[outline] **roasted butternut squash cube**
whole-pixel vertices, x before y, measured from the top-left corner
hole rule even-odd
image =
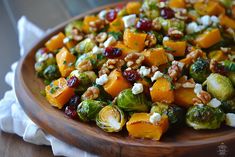
[[[214,1],[210,0],[211,1],[205,2],[199,1],[194,4],[194,8],[197,12],[198,14],[203,15],[218,15],[223,14],[225,13],[225,9],[221,6],[219,2]]]
[[[137,138],[147,138],[155,140],[160,140],[160,139],[162,136],[167,130],[169,126],[169,124],[168,117],[164,115],[162,116],[160,121],[155,124],[150,123],[149,118],[150,120],[150,114],[146,113],[134,113],[126,124],[126,126],[130,136]]]
[[[114,70],[110,73],[108,77],[108,81],[104,86],[105,91],[111,95],[112,97],[116,97],[119,93],[125,89],[130,88],[133,86],[123,77],[122,72],[116,69]]]
[[[76,60],[76,57],[69,52],[65,47],[63,47],[56,56],[56,59],[58,66],[60,72],[62,77],[67,77],[70,73],[71,72],[75,69],[74,64]]]
[[[54,106],[60,109],[65,105],[74,94],[74,88],[70,88],[67,86],[67,82],[65,78],[59,78],[59,79],[54,81],[49,85],[45,87],[46,94],[46,98],[52,106]]]
[[[136,51],[129,48],[125,45],[123,44],[125,43],[118,41],[120,42],[118,42],[113,46],[116,48],[117,48],[121,49],[122,53],[122,55],[118,58],[123,59],[130,53],[136,52]]]
[[[158,66],[164,64],[168,62],[168,58],[166,53],[164,49],[162,48],[152,48],[154,49],[149,49],[142,52],[145,57],[145,58],[144,62],[150,66]]]
[[[225,15],[221,15],[219,16],[220,22],[221,25],[226,27],[229,28],[235,29],[235,20]]]
[[[208,59],[213,59],[217,61],[222,61],[228,59],[228,56],[223,52],[221,51],[223,50],[217,50],[209,52],[208,57],[210,58]]]
[[[185,55],[186,48],[187,46],[187,42],[185,41],[180,41],[166,40],[167,41],[163,41],[163,45],[168,48],[172,49],[172,50],[171,54],[176,57],[183,56]]]
[[[46,48],[51,51],[54,51],[58,49],[63,47],[64,44],[63,41],[65,37],[65,35],[61,32],[59,33],[58,34],[54,36],[49,40],[45,43]]]
[[[76,44],[77,42],[74,40],[67,37],[68,38],[65,38],[63,42],[64,42],[64,46],[65,45],[67,49],[69,49],[73,48]]]
[[[195,93],[194,92],[194,88],[185,88],[181,87],[175,90],[174,91],[174,103],[180,106],[187,108],[193,105],[193,98],[196,98],[197,97]]]
[[[186,6],[186,4],[184,0],[170,0],[169,3],[169,7],[172,8],[185,8]]]
[[[83,27],[82,28],[85,33],[87,33],[91,32],[89,23],[92,22],[93,22],[99,19],[97,16],[85,16],[85,17],[83,21]]]
[[[124,24],[121,18],[119,17],[116,18],[116,19],[109,24],[109,28],[108,31],[111,32],[120,32],[124,30]]]
[[[153,102],[160,102],[167,103],[171,104],[170,103],[174,102],[174,91],[173,91],[171,83],[167,78],[161,77],[162,78],[158,78],[151,88],[150,90],[150,94]]]
[[[208,48],[217,43],[221,40],[221,35],[219,29],[215,28],[215,29],[208,30],[204,32],[196,38],[196,42],[198,45],[199,46],[202,48]]]
[[[134,50],[138,51],[142,51],[144,48],[145,46],[145,42],[144,44],[147,34],[145,33],[140,33],[129,30],[131,29],[126,29],[124,32],[123,41],[124,39],[124,44],[128,47]]]
[[[127,13],[130,14],[139,14],[140,13],[141,3],[139,2],[129,2],[128,4],[127,2],[126,9]]]

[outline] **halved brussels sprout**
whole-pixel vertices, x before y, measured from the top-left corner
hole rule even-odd
[[[43,75],[46,80],[51,81],[56,79],[60,77],[60,75],[61,77],[60,72],[57,65],[50,65],[43,71]]]
[[[135,95],[133,94],[131,89],[127,89],[123,91],[117,96],[117,106],[124,110],[125,111],[130,111],[143,112],[147,112],[149,109],[149,102],[147,100],[146,96],[142,93]]]
[[[228,77],[232,83],[235,88],[235,72],[229,72],[228,75]]]
[[[219,128],[222,122],[224,121],[225,115],[222,111],[222,110],[218,108],[214,108],[207,105],[195,105],[191,107],[190,107],[187,112],[186,115],[186,122],[188,126],[192,127],[197,130],[202,129],[215,129]]]
[[[185,113],[184,109],[181,108],[181,107],[174,105],[170,104],[166,104],[158,102],[154,104],[151,109],[150,113],[154,113],[154,112],[158,113],[162,115],[167,115],[170,123],[170,127],[173,128],[181,126],[184,122],[185,117]]]
[[[220,108],[226,113],[235,113],[235,98],[233,98],[233,99],[225,101],[222,101],[221,104]]]
[[[120,131],[125,124],[126,120],[123,112],[118,106],[114,105],[108,105],[101,109],[96,118],[96,122],[97,126],[98,126],[102,129],[107,132],[116,132]]]
[[[158,19],[160,22],[164,31],[167,32],[168,32],[168,29],[171,28],[175,28],[180,31],[183,32],[184,32],[185,28],[185,23],[184,21],[173,18],[174,19],[165,19],[161,17],[158,17]]]
[[[94,47],[96,46],[95,41],[89,38],[87,38],[77,44],[75,47],[76,52],[80,54],[85,53],[86,53],[90,52],[93,48]]]
[[[146,18],[147,17],[151,19],[155,19],[153,18],[159,17],[160,13],[160,10],[157,5],[156,1],[150,0],[145,0],[142,5],[141,10],[143,10],[143,14]]]
[[[212,96],[222,101],[228,100],[234,96],[235,92],[234,88],[231,81],[226,77],[216,73],[212,73],[207,79],[207,91],[212,94]]]
[[[73,21],[66,26],[65,28],[65,32],[66,36],[70,36],[73,29],[75,28],[81,31],[82,31],[83,21],[79,20],[74,20],[76,21]]]
[[[207,78],[210,74],[209,61],[205,59],[201,58],[199,58],[196,60],[197,61],[193,63],[190,68],[190,72],[189,72],[191,77],[197,82],[199,83],[203,83]]]
[[[90,99],[86,100],[85,100],[80,103],[77,108],[77,113],[80,119],[84,121],[93,121],[95,120],[97,115],[102,108],[106,105],[107,105],[106,102],[99,101],[93,100],[88,100]]]
[[[36,62],[34,66],[36,72],[38,77],[44,78],[43,77],[43,71],[46,69],[47,65],[45,62]]]
[[[86,72],[82,72],[84,73],[88,76],[91,81],[94,82],[96,81],[97,76],[94,71],[84,71]]]

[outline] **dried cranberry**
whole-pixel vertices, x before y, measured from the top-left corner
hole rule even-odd
[[[160,13],[163,18],[168,19],[175,17],[174,16],[174,12],[171,8],[165,7],[166,8],[162,8]]]
[[[147,31],[151,30],[152,26],[152,22],[150,20],[146,19],[141,19],[137,22],[136,27],[137,29],[143,31]]]
[[[78,106],[80,102],[80,97],[76,95],[75,95],[71,98],[70,99],[68,103],[69,105]]]
[[[73,88],[77,87],[79,84],[79,80],[76,76],[72,76],[71,78],[67,80],[67,83],[68,87]]]
[[[123,73],[124,76],[128,81],[133,82],[134,82],[140,79],[140,77],[139,73],[135,70],[125,70]]]
[[[112,47],[107,47],[104,52],[104,56],[106,56],[108,58],[116,58],[121,56],[122,54],[122,50],[118,48]]]
[[[221,75],[225,75],[225,77],[228,73],[227,69],[222,65],[217,62],[215,62],[214,69],[215,72],[221,74]]]
[[[110,10],[106,15],[106,19],[110,22],[114,21],[116,19],[117,15],[117,11],[115,10]]]
[[[76,109],[77,111],[77,107],[72,105],[68,105],[70,106],[66,106],[65,111],[64,111],[67,116],[73,119],[77,119],[78,117]]]

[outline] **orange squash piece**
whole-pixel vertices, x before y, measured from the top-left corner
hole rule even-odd
[[[74,40],[69,38],[65,38],[63,42],[64,42],[64,46],[65,45],[67,49],[69,49],[73,48],[76,44],[77,42]]]
[[[116,19],[109,24],[109,27],[108,32],[120,32],[124,30],[124,24],[121,18],[119,17],[116,18]]]
[[[174,103],[180,106],[187,108],[193,105],[193,101],[192,99],[197,97],[195,93],[194,94],[194,89],[192,88],[185,88],[181,87],[175,90],[174,91]]]
[[[186,6],[186,4],[184,0],[170,0],[169,3],[169,7],[172,8],[185,8]]]
[[[165,115],[162,116],[160,121],[155,124],[150,123],[149,118],[150,120],[150,114],[146,113],[134,113],[126,124],[126,126],[130,136],[137,138],[147,138],[155,140],[160,140],[160,139],[162,136],[167,130],[169,126],[169,124],[168,117]]]
[[[71,72],[75,69],[74,64],[76,60],[76,57],[69,52],[65,47],[63,47],[56,56],[56,59],[58,66],[60,72],[62,77],[67,77],[70,73]]]
[[[45,87],[46,97],[49,102],[51,105],[56,107],[60,109],[65,105],[74,94],[74,88],[70,88],[67,86],[67,82],[65,78],[59,78],[59,79],[54,81],[49,85]]]
[[[213,59],[219,62],[220,61],[222,61],[228,59],[228,57],[229,56],[225,55],[225,53],[220,50],[217,50],[209,52],[208,57],[210,58],[208,59]]]
[[[61,32],[59,33],[58,34],[54,36],[49,40],[45,43],[46,48],[50,51],[54,51],[58,49],[63,47],[64,44],[63,41],[65,37],[65,35]]]
[[[173,102],[174,102],[174,92],[171,86],[171,82],[167,79],[163,77],[159,78],[158,78],[151,88],[150,90],[150,94],[153,102],[158,102],[169,103],[169,104]]]
[[[129,29],[126,29],[124,32],[124,37],[123,35],[124,43],[125,45],[130,48],[137,51],[142,51],[144,49],[145,45],[144,43],[147,35],[146,33],[142,33],[134,32]]]
[[[186,45],[187,47],[187,42],[185,41],[180,41],[166,40],[167,41],[163,41],[163,45],[166,47],[171,48],[173,50],[172,55],[176,57],[183,56],[185,55]]]
[[[150,66],[158,66],[164,64],[168,62],[168,58],[166,53],[164,49],[162,48],[152,48],[154,49],[149,49],[142,52],[145,57],[145,61],[144,59],[145,64],[149,65]]]
[[[200,1],[195,3],[194,6],[195,10],[201,15],[217,15],[224,14],[225,12],[225,11],[224,7],[221,6],[219,2],[214,1],[210,0],[211,1],[206,2],[208,3]]]
[[[83,21],[83,27],[82,28],[85,33],[87,33],[91,32],[90,29],[89,23],[93,21],[95,21],[99,19],[97,16],[85,16],[84,20]]]
[[[220,15],[219,17],[220,23],[221,25],[226,27],[229,28],[235,29],[235,20],[225,15]]]
[[[217,43],[221,40],[221,35],[219,29],[216,28],[214,29],[203,32],[203,34],[199,35],[196,39],[196,41],[197,45],[201,47],[202,48],[208,48],[213,45]]]
[[[124,44],[123,42],[119,41],[113,46],[116,48],[117,48],[121,49],[122,53],[122,55],[118,58],[123,59],[130,53],[136,52],[136,51],[131,49],[125,45]]]
[[[127,13],[130,14],[139,14],[140,13],[141,3],[139,2],[129,2],[128,4],[127,2],[126,9]]]
[[[110,73],[108,77],[108,81],[104,86],[105,91],[111,95],[112,97],[116,97],[119,93],[125,89],[130,88],[133,86],[123,77],[122,72],[116,69],[114,70]]]

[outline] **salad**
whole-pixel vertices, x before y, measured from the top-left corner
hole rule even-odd
[[[37,76],[44,80],[46,86],[44,92],[46,98],[51,105],[61,110],[72,119],[88,123],[93,123],[106,132],[118,132],[126,129],[131,137],[159,140],[165,132],[186,125],[196,130],[205,129],[217,129],[225,125],[235,127],[235,3],[231,0],[212,0],[208,1],[182,0],[142,0],[128,3],[124,5],[118,5],[114,8],[108,8],[93,15],[88,15],[81,19],[73,21],[67,25],[63,31],[50,38],[35,54],[35,69]]]

